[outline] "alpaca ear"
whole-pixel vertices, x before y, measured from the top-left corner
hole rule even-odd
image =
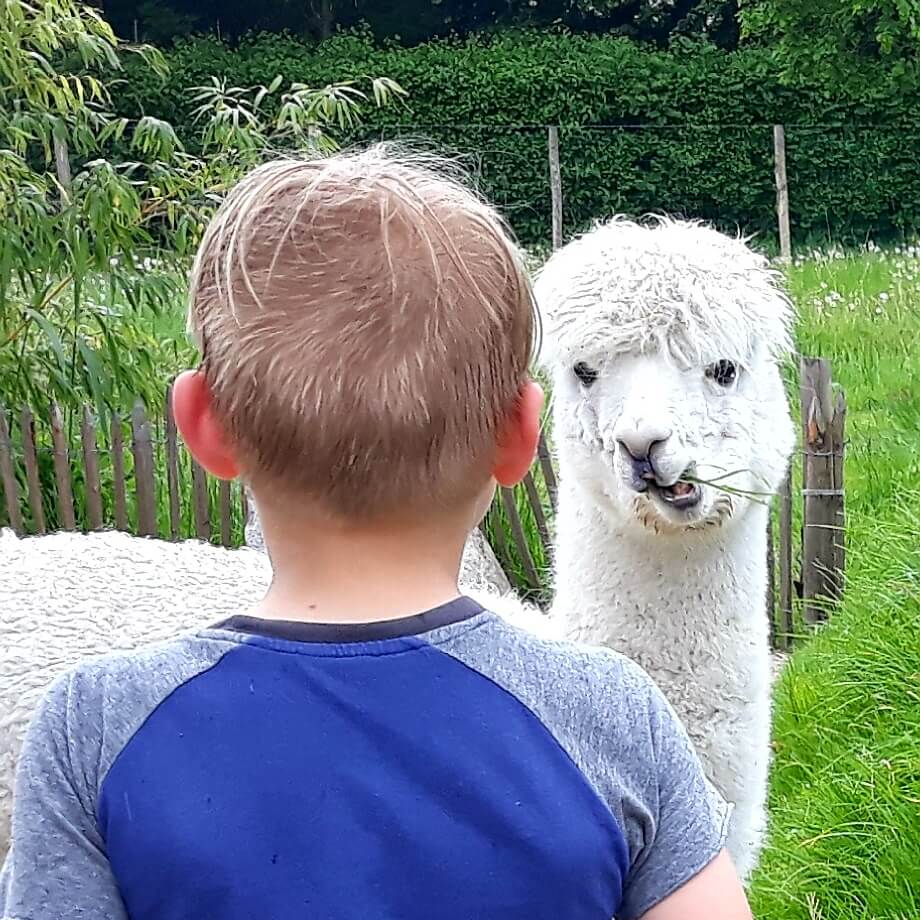
[[[499,443],[496,461],[492,471],[493,476],[500,486],[509,487],[515,485],[524,478],[532,465],[536,456],[540,433],[542,407],[544,402],[544,394],[542,388],[534,381],[528,380],[523,388],[515,406],[505,426]]]
[[[173,411],[178,429],[190,452],[198,463],[218,479],[231,480],[239,477],[240,469],[235,450],[214,412],[212,396],[204,374],[200,371],[185,371],[173,383],[172,394]]]

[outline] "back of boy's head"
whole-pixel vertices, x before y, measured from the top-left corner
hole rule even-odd
[[[217,415],[238,452],[245,477],[257,488],[309,501],[340,517],[368,519],[456,506],[475,498],[487,484],[501,433],[525,381],[534,337],[533,297],[521,259],[497,213],[443,169],[419,158],[400,157],[379,146],[365,151],[312,160],[278,160],[255,169],[232,190],[205,233],[191,277],[190,326],[202,351],[202,365]]]

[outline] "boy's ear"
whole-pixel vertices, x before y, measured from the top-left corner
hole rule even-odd
[[[544,394],[542,389],[535,381],[529,380],[523,388],[513,411],[506,425],[499,445],[497,458],[492,473],[493,477],[501,486],[508,487],[515,485],[524,478],[532,465],[536,454],[539,441]]]
[[[240,469],[234,448],[215,415],[210,390],[202,371],[185,371],[177,378],[172,387],[172,404],[177,427],[190,452],[199,464],[219,479],[230,480],[239,477]]]

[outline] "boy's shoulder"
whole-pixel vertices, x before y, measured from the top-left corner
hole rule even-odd
[[[51,686],[51,692],[59,695],[80,696],[98,701],[111,699],[115,703],[122,703],[137,696],[144,687],[143,695],[151,698],[169,693],[177,686],[217,663],[230,646],[213,631],[205,629],[183,632],[171,638],[147,642],[135,647],[86,656],[59,674]]]
[[[631,867],[623,916],[639,916],[681,875],[688,877],[711,860],[724,844],[731,808],[706,779],[695,751],[682,723],[658,687],[639,665],[614,650],[582,645],[545,635],[541,623],[532,631],[494,615],[481,627],[446,637],[441,648],[491,680],[527,707],[568,755],[613,816],[625,839]]]
[[[600,745],[599,756],[623,750],[617,742],[628,738],[634,748],[642,740],[652,745],[663,717],[671,717],[669,705],[653,681],[638,664],[615,650],[562,639],[560,629],[538,612],[531,623],[497,609],[480,630],[458,631],[438,643],[444,651],[460,659],[509,692],[534,712],[565,746],[578,749]]]
[[[164,700],[180,687],[217,664],[232,645],[207,632],[189,632],[170,639],[145,644],[129,650],[114,651],[87,657],[60,673],[46,690],[33,721],[34,725],[48,737],[49,742],[64,745],[72,758],[92,767],[92,777],[84,772],[84,777],[97,787],[122,748]]]

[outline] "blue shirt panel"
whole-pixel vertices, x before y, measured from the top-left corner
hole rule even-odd
[[[272,918],[467,920],[496,917],[506,920],[610,920],[617,910],[628,865],[626,842],[610,811],[544,725],[518,700],[466,665],[415,637],[337,644],[251,636],[228,642],[229,650],[213,667],[179,687],[157,707],[117,757],[102,785],[97,814],[107,853],[131,920],[268,920]]]

